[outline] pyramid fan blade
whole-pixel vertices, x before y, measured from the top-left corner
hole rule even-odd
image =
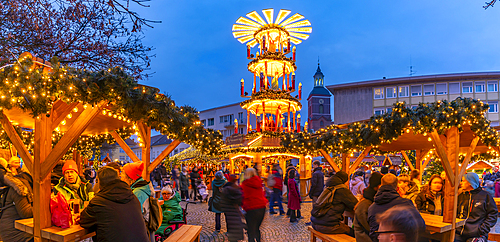
[[[254,32],[258,30],[260,28],[256,27],[248,26],[244,25],[240,25],[234,24],[232,30],[233,31],[254,31]]]
[[[262,10],[262,11],[267,22],[269,24],[273,23],[273,21],[274,9],[264,9],[266,10]]]
[[[292,37],[290,37],[290,41],[294,44],[296,45],[301,43],[302,41],[296,38]]]
[[[261,24],[262,25],[266,25],[266,23],[259,14],[255,11],[252,12],[247,14],[246,16],[255,21]]]
[[[254,31],[243,31],[239,32],[233,32],[233,36],[236,38],[237,38],[253,34],[256,32]]]
[[[246,44],[250,45],[251,48],[252,46],[252,48],[256,46],[258,43],[256,39],[254,39]]]
[[[240,17],[236,22],[236,23],[252,26],[259,28],[261,27],[261,25],[257,23],[243,17]]]
[[[291,23],[295,22],[304,18],[305,17],[297,13],[295,14],[291,17],[286,20],[280,24],[281,26],[286,27],[286,25],[290,24]]]
[[[287,31],[292,32],[299,32],[308,33],[312,33],[312,27],[304,27],[300,28],[287,28]]]
[[[308,39],[309,35],[300,33],[290,32],[290,36],[296,37],[304,40]]]
[[[310,26],[311,24],[308,20],[304,20],[299,22],[298,22],[285,26],[285,28],[290,28],[297,27]]]
[[[275,22],[275,24],[279,24],[292,12],[289,10],[283,10],[283,9],[279,11],[277,18]]]
[[[244,37],[238,38],[238,40],[240,43],[244,43],[248,41],[253,39],[254,38],[253,35],[249,35]]]

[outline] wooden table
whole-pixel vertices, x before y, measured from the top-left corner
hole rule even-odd
[[[162,242],[199,242],[200,240],[199,235],[202,229],[202,226],[190,225],[183,225],[178,229],[176,230],[165,240]]]
[[[330,242],[356,242],[356,239],[346,234],[324,234],[315,230],[310,226],[307,227],[311,234],[311,242],[316,242],[318,237],[321,241]]]
[[[73,225],[69,228],[64,229],[62,228],[53,226],[48,228],[43,229],[41,234],[42,238],[57,242],[62,242],[79,241],[90,237],[95,236],[95,232],[90,233],[83,228],[79,225]],[[33,217],[28,219],[16,220],[15,223],[15,228],[30,234],[33,234]]]
[[[425,237],[428,238],[446,242],[450,240],[450,234],[452,231],[452,227],[451,223],[446,223],[442,222],[444,217],[430,214],[420,213],[425,222],[426,226],[426,230]],[[463,219],[456,219],[456,229],[464,225],[466,221]]]
[[[494,200],[497,206],[497,208],[500,208],[500,197],[496,198],[494,198]]]

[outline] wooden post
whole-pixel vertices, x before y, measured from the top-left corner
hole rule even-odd
[[[73,153],[73,160],[75,161],[77,165],[78,173],[80,176],[83,175],[83,171],[82,166],[83,166],[82,162],[82,158],[80,153],[76,150],[74,150]]]
[[[144,180],[149,181],[150,181],[150,171],[151,173],[150,166],[151,161],[150,159],[151,153],[150,155],[151,149],[151,128],[145,124],[141,122],[138,123],[138,124],[141,135],[144,140],[144,145],[142,148],[142,162],[144,163],[144,167],[142,176]]]
[[[304,155],[301,155],[299,159],[300,168],[299,172],[300,176],[300,192],[301,196],[306,196],[307,194],[306,187],[306,183],[305,181],[307,180],[306,175],[306,161]]]
[[[327,161],[334,170],[336,172],[340,171],[339,167],[337,165],[332,158],[325,150],[321,149],[320,152],[321,154]]]
[[[41,236],[41,229],[43,229],[51,226],[50,201],[51,190],[50,177],[50,173],[44,177],[41,177],[42,169],[42,165],[52,148],[52,128],[51,119],[46,117],[46,115],[41,115],[35,119],[35,138],[33,170],[33,184],[34,200],[33,207],[34,229],[34,233],[35,241],[38,242],[45,241]]]
[[[342,170],[346,172],[347,173],[349,173],[349,163],[350,163],[348,155],[346,153],[342,153],[342,157],[341,155],[342,161]]]
[[[460,139],[458,128],[452,126],[446,133],[446,142],[444,145],[446,148],[446,154],[453,173],[455,174],[454,179],[454,186],[448,182],[445,183],[444,197],[443,222],[452,224],[452,229],[450,237],[450,241],[454,240],[456,225],[457,210],[458,190],[459,179],[461,179],[458,175],[459,168],[458,164],[459,154],[459,143]]]
[[[348,175],[352,174],[355,169],[359,166],[362,161],[366,156],[372,148],[372,146],[367,146],[363,151],[356,159],[354,163],[350,167],[348,173]]]

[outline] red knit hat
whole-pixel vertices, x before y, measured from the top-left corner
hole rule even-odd
[[[142,172],[144,168],[144,166],[143,162],[137,162],[133,163],[127,163],[123,168],[124,171],[128,176],[130,178],[133,180],[137,180],[138,179],[142,176]]]
[[[72,160],[67,160],[64,165],[62,170],[64,175],[67,170],[74,170],[77,174],[78,172],[78,168],[76,162]]]

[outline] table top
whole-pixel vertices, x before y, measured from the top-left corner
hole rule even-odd
[[[191,242],[196,241],[200,241],[198,240],[197,239],[202,229],[202,226],[190,225],[183,225],[178,229],[173,232],[164,242],[168,242],[187,241]]]
[[[83,228],[79,225],[73,225],[69,228],[65,228],[65,229],[58,227],[53,226],[48,228],[42,229],[41,237],[51,241],[64,242],[73,241],[77,241],[94,236],[95,232],[90,233]],[[33,234],[34,227],[33,222],[33,217],[28,219],[16,220],[15,223],[15,228],[30,234]]]
[[[453,228],[452,227],[451,223],[444,223],[443,220],[443,216],[421,213],[421,215],[425,222],[427,231],[432,232],[443,233],[451,230]],[[460,227],[464,225],[466,220],[462,219],[456,219],[456,227]]]
[[[495,204],[496,202],[497,207],[500,207],[500,197],[496,198],[494,198]]]

